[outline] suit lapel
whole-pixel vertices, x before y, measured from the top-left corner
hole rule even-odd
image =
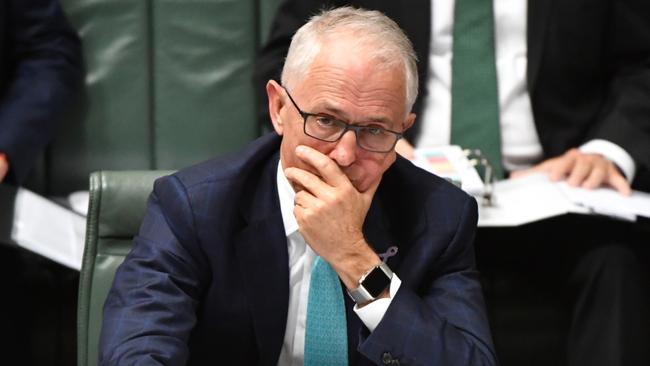
[[[266,165],[257,185],[252,191],[248,199],[242,206],[242,213],[247,224],[235,238],[236,257],[239,262],[244,282],[244,291],[250,303],[251,311],[260,357],[260,364],[276,364],[281,350],[286,325],[289,289],[288,251],[277,191],[276,174],[278,159],[276,154]]]
[[[554,0],[528,0],[528,12],[527,16],[528,22],[527,40],[528,54],[528,68],[527,73],[528,91],[532,94],[538,77],[539,69],[541,65],[544,44],[550,17],[551,9]]]

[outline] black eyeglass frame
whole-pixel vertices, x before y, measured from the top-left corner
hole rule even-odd
[[[334,122],[344,125],[345,127],[337,138],[333,140],[328,140],[314,136],[308,133],[306,128],[307,122],[307,118],[311,116],[321,116],[321,114],[317,114],[305,112],[299,107],[286,88],[283,88],[290,100],[296,109],[303,118],[303,132],[308,136],[321,141],[328,142],[335,142],[341,139],[347,131],[351,130],[355,132],[357,146],[364,150],[377,153],[389,153],[394,149],[399,139],[403,138],[403,133],[386,129],[381,127],[373,127],[353,125],[337,119],[332,118]],[[395,135],[395,140],[390,148],[386,150],[375,150],[364,147],[360,143],[359,130],[367,129],[370,128],[377,129]]]

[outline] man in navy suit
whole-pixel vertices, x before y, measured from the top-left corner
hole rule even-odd
[[[416,60],[411,44],[395,23],[380,13],[341,7],[314,17],[295,34],[280,83],[270,79],[266,86],[270,116],[276,132],[256,140],[236,156],[209,161],[156,181],[147,212],[131,252],[119,268],[105,304],[100,346],[101,365],[162,364],[302,365],[306,357],[309,324],[307,298],[314,261],[319,258],[331,265],[342,285],[341,296],[346,292],[344,307],[348,365],[492,365],[496,363],[474,260],[473,240],[477,217],[476,201],[447,182],[425,172],[396,155],[394,148],[402,133],[412,125],[415,117],[410,111],[417,94]]]
[[[493,5],[493,12],[503,167],[517,175],[537,171],[547,172],[553,180],[564,179],[570,184],[587,188],[609,186],[628,194],[631,188],[650,191],[650,21],[650,2],[642,0],[530,0],[526,1],[488,0]],[[647,230],[640,225],[625,225],[593,217],[566,216],[516,228],[480,229],[477,234],[478,267],[495,286],[486,286],[489,309],[497,320],[493,325],[496,346],[503,364],[649,365],[650,356],[645,340],[650,337],[650,299],[647,268]],[[418,116],[418,122],[397,145],[396,150],[404,156],[413,155],[413,147],[427,147],[450,144],[452,98],[451,94],[455,12],[460,0],[284,0],[274,20],[268,40],[256,65],[257,91],[262,92],[265,81],[279,73],[292,34],[311,13],[324,6],[350,5],[380,10],[397,22],[409,36],[419,57],[421,89],[413,110]],[[549,315],[538,316],[541,302],[558,321],[548,321]],[[512,303],[531,314],[513,319],[520,312],[511,310]],[[260,116],[261,125],[269,125],[268,118]],[[533,333],[539,337],[525,337],[526,332]]]

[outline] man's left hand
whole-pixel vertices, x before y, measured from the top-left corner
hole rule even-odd
[[[544,172],[554,181],[566,179],[568,184],[575,187],[580,187],[588,189],[593,189],[605,185],[609,186],[615,189],[623,195],[629,195],[631,191],[629,183],[614,164],[603,156],[599,154],[584,153],[575,148],[570,150],[558,157],[549,159],[529,169],[512,173],[511,177],[515,178],[535,172]]]
[[[297,157],[314,168],[318,175],[303,169],[292,167],[285,169],[286,178],[296,187],[302,187],[296,193],[294,211],[301,233],[312,249],[335,269],[348,288],[355,288],[361,275],[380,260],[364,239],[362,228],[373,197],[379,184],[380,179],[364,192],[359,192],[333,160],[316,150],[306,146],[299,146],[296,150]]]

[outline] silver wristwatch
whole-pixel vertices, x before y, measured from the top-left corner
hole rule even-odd
[[[358,304],[363,304],[374,300],[383,293],[385,289],[389,287],[392,279],[393,273],[386,263],[382,262],[382,263],[374,267],[360,278],[359,283],[359,287],[348,291],[349,296]]]

